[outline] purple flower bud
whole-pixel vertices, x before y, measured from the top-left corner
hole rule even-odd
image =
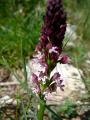
[[[46,14],[44,18],[44,22],[41,32],[41,38],[40,36],[41,40],[41,43],[45,45],[49,43],[48,39],[46,38],[49,38],[51,42],[54,46],[58,46],[61,51],[62,49],[62,43],[66,29],[66,14],[63,9],[62,2],[61,0],[48,0],[47,3]]]
[[[35,51],[41,51],[42,49],[41,43],[39,42],[36,46]]]
[[[50,58],[53,62],[57,62],[59,55],[58,53],[53,52],[50,54]]]
[[[62,55],[64,54],[60,55],[58,61],[60,61],[60,63],[64,64],[68,63],[68,56],[66,55]]]
[[[48,42],[47,36],[44,34],[43,33],[40,39],[42,46],[45,46]]]
[[[46,47],[48,50],[52,48],[52,44],[50,43],[48,43]]]

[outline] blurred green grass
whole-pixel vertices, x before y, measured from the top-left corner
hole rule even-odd
[[[40,7],[43,6],[44,3],[40,1],[34,0],[25,0],[21,2],[20,2],[16,0],[8,0],[10,1],[5,0],[4,1],[0,1],[0,36],[0,64],[3,65],[2,55],[3,56],[7,59],[8,63],[9,61],[10,66],[15,67],[19,65],[20,65],[21,61],[21,41],[23,41],[23,46],[25,57],[30,55],[34,49],[35,44],[38,42],[39,34],[40,34],[40,30],[42,22],[42,20],[44,9],[41,10]]]
[[[77,29],[76,28],[77,39],[72,43],[76,46],[74,48],[70,48],[66,47],[65,50],[65,51],[70,57],[71,58],[74,65],[75,66],[80,69],[84,71],[84,76],[83,80],[85,84],[87,90],[90,94],[90,73],[87,69],[87,67],[85,67],[86,61],[86,57],[87,55],[90,51],[90,3],[89,5],[90,1],[88,0],[73,0],[75,1],[64,0],[63,3],[64,1],[64,6],[67,12],[67,23],[71,24],[72,25],[76,25]],[[89,60],[89,57],[88,58]]]
[[[21,57],[20,59],[21,54],[20,52],[21,50],[20,45],[22,40],[24,45],[23,49],[24,49],[25,56],[30,56],[30,55],[34,49],[35,44],[38,42],[39,36],[43,18],[44,13],[45,9],[45,1],[43,0],[38,1],[36,0],[22,0],[24,1],[16,0],[1,0],[0,3],[0,44],[0,64],[3,65],[2,55],[3,56],[6,58],[10,65],[14,67],[20,65],[21,61]],[[64,0],[63,3],[64,1],[65,10],[67,11],[68,23],[72,24],[77,25],[78,29],[77,30],[78,35],[82,37],[82,41],[78,40],[79,42],[79,44],[83,42],[84,45],[85,43],[85,47],[89,48],[88,44],[90,43],[90,23],[89,4],[89,0],[78,0],[72,1]]]
[[[29,56],[32,52],[34,49],[35,44],[38,42],[39,36],[43,18],[44,13],[45,9],[45,1],[43,0],[38,0],[40,1],[34,0],[22,0],[24,1],[16,0],[1,0],[0,3],[0,57],[0,64],[3,65],[2,55],[3,56],[6,58],[10,65],[14,67],[20,65],[21,61],[21,57],[20,59],[21,53],[20,55],[21,47],[20,49],[21,40],[22,40],[24,45],[23,49],[24,49],[25,56]],[[88,50],[89,48],[90,40],[90,19],[89,8],[90,8],[89,4],[89,0],[79,0],[71,1],[65,0],[63,1],[64,3],[65,9],[67,12],[68,23],[72,24],[77,25],[78,29],[77,30],[78,35],[81,37],[81,41],[79,40],[78,39],[79,44],[83,42],[83,43]],[[81,51],[82,53],[82,50]]]

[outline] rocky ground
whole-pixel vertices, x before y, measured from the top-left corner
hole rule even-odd
[[[65,86],[64,91],[62,91],[59,89],[57,89],[57,91],[49,96],[50,100],[46,102],[48,103],[46,104],[53,105],[57,105],[62,104],[65,100],[69,98],[70,99],[76,104],[78,105],[89,104],[89,101],[85,101],[83,102],[82,103],[81,98],[87,94],[87,90],[83,81],[82,76],[84,75],[82,70],[78,69],[72,65],[70,64],[63,65],[57,64],[56,68],[53,70],[52,75],[56,70],[59,71],[61,74],[61,71],[64,79],[64,84]],[[20,90],[19,82],[18,82],[12,72],[11,74],[9,70],[8,72],[8,70],[4,68],[0,68],[0,107],[1,111],[5,110],[6,107],[7,110],[5,111],[9,111],[9,112],[11,114],[15,112],[14,110],[15,110],[17,103],[17,99],[16,101],[15,95],[18,90]],[[23,75],[21,71],[16,72],[21,75],[18,76],[22,78],[23,78]],[[74,120],[84,120],[79,117],[81,116],[79,116],[76,118],[71,119]],[[79,113],[81,114],[85,112],[86,112],[86,110]],[[21,90],[23,92],[20,92],[24,95],[25,93]],[[87,64],[89,64],[89,60],[88,62],[86,61]],[[90,67],[87,65],[86,65],[86,66]],[[10,112],[10,111],[14,111],[12,112]],[[8,112],[6,113],[8,114]]]

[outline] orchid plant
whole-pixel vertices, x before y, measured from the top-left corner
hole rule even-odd
[[[64,37],[64,36],[66,29],[66,14],[63,9],[62,2],[61,0],[47,0],[46,14],[45,14],[44,18],[44,22],[42,26],[40,38],[39,42],[36,46],[32,61],[33,61],[33,64],[38,64],[38,69],[36,72],[32,72],[31,78],[33,85],[32,89],[33,93],[35,93],[40,99],[46,103],[47,97],[48,94],[53,92],[56,91],[57,87],[60,87],[61,90],[64,90],[63,80],[59,72],[53,73],[55,74],[51,77],[50,75],[52,71],[55,67],[58,62],[62,64],[68,63],[67,62],[68,58],[66,55],[62,54],[62,44]],[[38,112],[37,114],[38,120],[43,120],[44,113],[45,107],[44,105],[40,103],[38,108]]]

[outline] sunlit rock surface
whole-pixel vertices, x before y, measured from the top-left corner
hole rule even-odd
[[[79,70],[72,65],[68,64],[60,64],[58,63],[56,67],[53,71],[52,74],[56,71],[58,71],[60,73],[63,80],[64,86],[65,84],[64,91],[62,91],[58,88],[55,94],[54,92],[52,98],[52,103],[55,103],[55,100],[58,105],[61,101],[62,101],[66,99],[71,99],[72,101],[76,101],[85,94],[86,94],[85,86],[83,82],[82,77],[81,77],[83,73],[81,70]],[[49,103],[51,103],[50,100]]]
[[[67,26],[65,36],[65,40],[69,42],[67,42],[67,47],[72,48],[76,47],[75,46],[75,44],[74,44],[77,38],[77,33],[76,32],[77,26],[75,25],[67,24]]]
[[[85,62],[84,65],[86,69],[87,67],[87,71],[90,76],[90,51],[86,54],[85,58]]]

